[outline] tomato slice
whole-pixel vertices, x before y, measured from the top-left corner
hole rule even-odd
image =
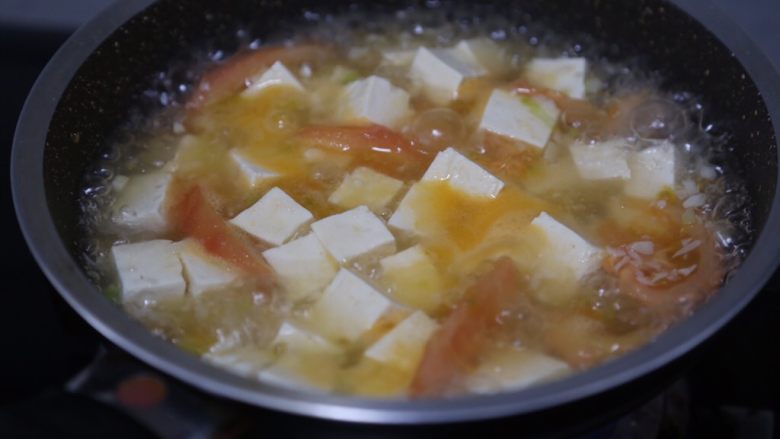
[[[494,174],[509,180],[516,179],[525,175],[528,170],[543,157],[542,152],[537,148],[512,139],[508,139],[502,136],[489,132],[484,132],[484,144],[489,152],[489,159],[481,164]]]
[[[358,163],[393,176],[404,179],[419,178],[432,160],[433,156],[416,147],[415,142],[398,132],[377,124],[371,124],[364,126],[310,126],[300,131],[298,135],[299,139],[313,146],[350,153]]]
[[[534,86],[524,79],[520,79],[511,83],[509,87],[515,94],[542,96],[553,101],[562,113],[562,119],[565,124],[574,128],[581,129],[591,137],[605,139],[612,136],[630,133],[630,111],[649,98],[646,90],[613,99],[604,110],[583,99],[576,99],[558,91],[543,87]]]
[[[499,317],[502,311],[513,308],[520,293],[520,273],[509,257],[503,257],[498,260],[490,271],[479,277],[476,281],[466,292],[462,300],[433,335],[428,343],[410,389],[411,397],[436,397],[456,392],[466,376],[478,365],[480,355],[487,339],[500,329]]]
[[[269,293],[273,287],[274,282],[271,268],[255,248],[239,236],[208,201],[202,188],[196,184],[175,193],[174,200],[169,209],[169,217],[176,230],[182,234],[196,240],[204,247],[206,251],[236,267],[249,276],[256,282],[256,286],[264,292]]]
[[[555,90],[543,87],[534,86],[524,79],[520,79],[510,83],[510,88],[514,93],[522,95],[542,96],[553,101],[559,109],[563,113],[565,122],[569,125],[576,127],[584,124],[593,125],[599,125],[603,124],[607,117],[606,112],[595,106],[586,100],[572,98],[565,94]]]
[[[613,256],[605,259],[604,266],[606,271],[618,277],[620,291],[642,301],[643,303],[656,306],[677,304],[682,307],[690,307],[704,299],[718,288],[725,275],[721,253],[709,231],[702,224],[697,224],[681,239],[679,244],[659,249],[653,255]],[[630,251],[630,245],[624,245],[617,248],[628,255]]]
[[[704,299],[719,287],[725,275],[722,254],[711,232],[700,222],[686,225],[682,224],[683,209],[672,200],[667,200],[667,208],[649,206],[643,209],[640,218],[649,224],[631,224],[622,227],[611,222],[604,225],[601,232],[606,242],[614,248],[612,254],[604,260],[603,269],[618,278],[620,291],[633,297],[648,305],[657,307],[668,306],[675,308],[692,306]],[[641,241],[652,243],[650,251],[637,251],[636,244]]]

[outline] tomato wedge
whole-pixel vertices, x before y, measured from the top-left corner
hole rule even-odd
[[[543,87],[534,86],[524,79],[514,81],[510,84],[510,88],[515,94],[525,95],[542,96],[553,101],[563,114],[565,122],[569,125],[576,127],[583,125],[600,125],[604,123],[608,116],[606,112],[595,106],[586,100],[572,98],[565,94],[555,90]]]
[[[466,376],[478,365],[480,355],[486,340],[500,328],[499,318],[502,311],[513,308],[517,301],[520,290],[520,274],[510,257],[503,257],[498,260],[490,271],[479,277],[476,281],[466,292],[463,299],[433,335],[428,343],[410,389],[411,397],[436,397],[456,392]]]
[[[630,130],[630,121],[628,117],[633,109],[643,102],[648,99],[648,92],[642,91],[613,99],[604,109],[598,107],[586,100],[572,98],[565,94],[558,91],[543,87],[534,86],[524,79],[520,79],[510,83],[510,88],[515,94],[542,96],[552,100],[561,111],[563,122],[571,127],[581,129],[596,138],[607,138],[615,135],[628,134]]]
[[[169,217],[176,230],[182,234],[196,240],[211,254],[233,265],[252,278],[258,288],[267,293],[271,291],[274,284],[272,270],[256,249],[239,236],[208,201],[202,187],[194,185],[183,189],[175,194],[174,201],[170,206]]]
[[[603,225],[602,232],[606,242],[616,250],[612,255],[604,260],[603,268],[618,278],[620,291],[633,297],[648,305],[659,307],[668,306],[675,308],[691,306],[704,299],[718,288],[725,275],[721,252],[711,232],[702,224],[697,222],[687,225],[682,224],[683,208],[668,201],[669,205],[665,208],[649,207],[643,210],[642,218],[653,223],[649,226],[654,228],[652,235],[640,224],[633,225],[634,230],[611,223]],[[637,252],[634,246],[641,241],[652,243],[652,251]]]
[[[298,138],[310,145],[350,153],[358,163],[400,178],[419,178],[430,163],[433,157],[415,146],[415,142],[398,132],[377,124],[372,124],[364,126],[311,126],[299,131]]]
[[[489,156],[490,160],[482,164],[489,170],[496,175],[512,180],[524,176],[529,169],[543,157],[543,155],[538,148],[523,143],[512,139],[508,139],[499,135],[489,132],[484,132],[484,145],[490,152]]]
[[[652,255],[642,255],[625,263],[623,258],[613,257],[607,258],[604,263],[605,270],[618,277],[620,290],[646,304],[659,306],[678,304],[682,306],[691,306],[705,298],[719,287],[725,275],[721,254],[710,232],[702,225],[698,224],[692,227],[686,238],[682,238],[679,245],[663,248]],[[688,246],[696,248],[683,255],[681,254]]]
[[[276,45],[266,46],[259,49],[240,53],[230,58],[223,64],[206,73],[201,79],[193,95],[187,104],[188,109],[192,111],[214,103],[236,94],[244,87],[249,79],[274,63],[279,61],[289,66],[306,62],[319,62],[333,54],[332,49],[326,46],[315,44],[302,44],[293,46],[283,45]]]

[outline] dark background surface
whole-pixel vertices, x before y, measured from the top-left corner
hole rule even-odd
[[[13,214],[7,175],[3,174],[6,187],[2,191],[3,248],[5,255],[2,265],[4,272],[0,301],[0,405],[19,405],[20,401],[40,395],[41,391],[58,387],[90,361],[100,340],[62,301],[37,268],[22,239]],[[697,424],[695,432],[710,437],[760,437],[749,420],[759,414],[774,413],[775,430],[779,423],[777,407],[780,400],[778,348],[780,297],[780,277],[777,273],[772,281],[750,306],[709,344],[685,379],[691,402],[690,419]],[[108,0],[0,0],[0,85],[0,144],[4,147],[2,169],[7,172],[13,130],[25,97],[40,70],[58,47],[76,27],[108,4]],[[718,0],[714,2],[738,22],[776,66],[780,68],[780,0]],[[109,428],[122,422],[119,414],[94,407],[87,402],[77,401],[74,406],[82,403],[92,422]],[[124,426],[115,435],[132,437],[142,433]],[[40,407],[43,418],[49,410],[60,410],[56,407]],[[84,420],[77,418],[69,420],[77,425]],[[4,436],[0,420],[0,438]]]

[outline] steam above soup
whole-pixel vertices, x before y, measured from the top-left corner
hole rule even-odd
[[[697,127],[685,98],[674,99],[647,81],[615,81],[616,67],[602,60],[484,36],[454,37],[444,43],[426,36],[402,38],[381,32],[356,35],[350,45],[294,41],[249,48],[208,67],[187,95],[186,104],[156,114],[136,138],[145,146],[114,162],[101,197],[84,209],[94,269],[110,294],[153,331],[222,368],[268,383],[356,395],[428,397],[515,390],[591,367],[646,344],[713,294],[737,259],[733,242],[735,227],[720,204],[728,187],[720,169],[707,160],[715,142]]]

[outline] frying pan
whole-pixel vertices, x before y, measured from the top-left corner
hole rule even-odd
[[[686,90],[703,99],[706,123],[713,124],[713,133],[728,135],[729,155],[722,165],[742,178],[751,197],[751,220],[755,230],[747,258],[717,294],[694,314],[645,347],[606,364],[559,381],[512,393],[429,401],[373,400],[284,389],[245,379],[212,366],[153,335],[102,294],[88,278],[81,262],[78,198],[88,166],[103,153],[117,130],[143,102],[143,92],[155,75],[195,48],[215,47],[235,50],[237,28],[262,39],[273,32],[291,30],[309,13],[333,13],[358,8],[379,12],[403,8],[409,1],[362,2],[297,0],[254,0],[219,2],[204,0],[124,0],[113,5],[73,35],[52,59],[34,86],[22,112],[13,145],[12,184],[16,212],[28,245],[45,274],[68,303],[106,338],[139,359],[206,392],[253,405],[310,417],[366,423],[415,424],[479,420],[519,414],[530,414],[594,397],[639,381],[682,359],[736,315],[768,280],[780,261],[780,201],[776,126],[780,126],[780,77],[742,32],[711,5],[693,0],[595,0],[578,2],[543,0],[491,0],[492,7],[518,26],[535,22],[563,35],[589,35],[605,44],[605,56],[617,60],[638,57],[649,70],[662,72],[664,90]],[[420,7],[448,7],[449,2],[420,2]],[[473,17],[480,16],[480,6],[471,4]]]

